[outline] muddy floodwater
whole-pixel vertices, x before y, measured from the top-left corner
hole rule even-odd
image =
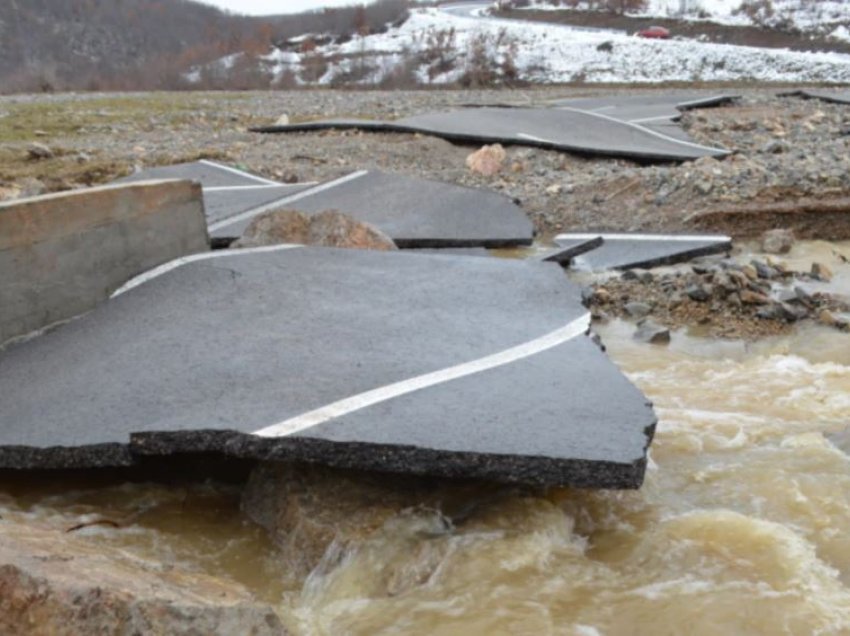
[[[143,558],[200,570],[243,583],[262,601],[273,604],[294,634],[562,635],[566,636],[786,634],[850,634],[850,458],[850,335],[808,323],[789,335],[751,343],[709,340],[678,332],[666,348],[632,341],[633,324],[615,321],[596,327],[613,359],[655,403],[659,424],[644,488],[629,492],[557,490],[534,492],[487,485],[471,489],[448,509],[418,508],[393,516],[367,538],[329,544],[324,558],[308,576],[292,577],[290,565],[296,557],[239,514],[240,487],[207,483],[182,485],[26,482],[20,479],[0,484],[0,515],[7,519],[27,519],[67,529],[85,522],[111,520],[75,531],[80,540],[121,547]]]

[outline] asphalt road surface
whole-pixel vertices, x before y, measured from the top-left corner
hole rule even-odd
[[[22,468],[125,465],[144,453],[215,452],[244,457],[298,460],[348,467],[447,476],[479,477],[510,482],[630,489],[641,485],[655,420],[651,406],[586,334],[590,319],[580,301],[580,292],[555,264],[407,253],[278,246],[253,250],[219,251],[188,257],[143,275],[98,309],[47,334],[0,352],[0,459],[0,468]]]
[[[518,205],[502,195],[489,191],[377,171],[359,171],[326,183],[281,184],[213,162],[199,162],[148,169],[118,182],[168,178],[198,180],[203,188],[209,231],[215,244],[226,245],[240,237],[253,218],[265,212],[276,209],[292,209],[310,214],[334,209],[376,226],[403,248],[474,247],[505,247],[531,244],[534,234],[533,225]]]
[[[595,271],[602,270],[648,268],[688,261],[696,257],[729,252],[732,247],[731,237],[718,235],[684,235],[587,233],[585,234],[562,234],[555,237],[556,244],[566,247],[571,247],[584,241],[602,238],[601,245],[577,256],[571,261],[571,268]]]
[[[724,149],[705,146],[643,126],[598,113],[561,106],[557,108],[505,108],[485,107],[424,114],[388,122],[366,120],[340,119],[256,128],[255,132],[276,133],[330,129],[359,129],[386,132],[425,133],[458,142],[479,143],[495,143],[536,146],[586,155],[620,157],[652,161],[683,161],[707,156],[720,157],[729,153]]]

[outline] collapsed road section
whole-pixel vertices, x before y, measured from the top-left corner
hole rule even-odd
[[[187,254],[208,251],[209,247],[201,192],[197,185],[186,181],[170,181],[127,184],[59,193],[0,203],[0,346],[10,339],[22,337],[92,309],[128,280],[156,266]]]
[[[839,91],[829,90],[806,89],[790,92],[780,93],[780,96],[796,96],[808,99],[817,99],[826,102],[840,104],[850,105],[850,90]]]
[[[572,107],[566,102],[553,108],[512,108],[483,107],[418,115],[393,121],[346,119],[323,120],[255,128],[254,132],[281,133],[330,129],[358,129],[383,132],[423,133],[458,142],[511,144],[541,147],[584,155],[618,157],[649,161],[681,161],[709,157],[721,157],[728,154],[728,150],[697,144],[682,134],[671,135],[626,119],[619,119],[594,110]],[[668,112],[674,107],[666,103],[662,108],[665,120],[676,114]],[[658,106],[652,112],[656,117]]]
[[[708,234],[702,235],[618,233],[587,234],[574,233],[555,236],[555,243],[563,248],[573,250],[596,240],[595,247],[584,250],[571,259],[570,266],[575,269],[596,271],[644,268],[650,268],[684,262],[698,257],[726,253],[732,250],[732,240],[729,236]]]
[[[502,195],[489,191],[377,171],[358,171],[328,182],[287,185],[280,184],[219,164],[201,162],[148,169],[128,179],[168,178],[197,180],[203,185],[210,235],[217,246],[226,246],[239,238],[253,219],[270,210],[288,209],[311,214],[333,209],[376,227],[389,236],[399,248],[498,247],[527,245],[532,242],[534,231],[531,223],[518,205]],[[250,179],[267,182],[251,184]]]
[[[637,125],[667,136],[691,143],[696,143],[682,128],[678,122],[684,112],[692,109],[715,107],[733,103],[740,96],[729,94],[707,95],[703,93],[655,93],[639,95],[615,95],[603,97],[562,99],[550,103],[555,107],[562,109],[580,110],[601,117]]]
[[[207,160],[149,168],[118,180],[114,183],[130,183],[155,179],[172,179],[193,181],[202,184],[204,204],[207,223],[210,228],[243,214],[256,215],[268,210],[274,209],[293,195],[310,188],[314,183],[282,184],[241,170],[234,167]],[[214,244],[221,244],[211,232]]]
[[[240,457],[305,461],[336,466],[451,477],[477,477],[506,482],[604,488],[639,488],[656,420],[650,404],[588,336],[589,316],[580,301],[580,292],[554,264],[437,255],[285,246],[197,254],[163,265],[134,280],[96,310],[45,335],[0,352],[0,469],[24,469],[131,465],[142,455],[214,452]]]

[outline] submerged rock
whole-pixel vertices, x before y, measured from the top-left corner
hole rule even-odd
[[[761,238],[761,245],[762,251],[771,254],[787,254],[791,249],[795,242],[794,232],[789,229],[773,229],[765,232]]]
[[[398,249],[391,238],[373,226],[336,211],[328,210],[312,216],[293,210],[278,210],[259,215],[246,228],[241,238],[231,245],[235,248],[247,248],[287,243],[333,247],[386,251]]]
[[[51,634],[59,636],[82,634],[205,634],[212,635],[251,634],[255,636],[279,636],[287,633],[276,613],[268,606],[254,602],[246,589],[239,585],[203,574],[135,558],[120,550],[68,535],[60,530],[12,520],[4,517],[0,530],[0,634]]]
[[[253,471],[243,495],[242,510],[251,519],[266,529],[281,549],[282,556],[287,562],[287,572],[298,581],[312,572],[324,572],[336,565],[344,553],[361,548],[389,533],[395,541],[426,536],[435,537],[450,534],[455,524],[461,524],[482,505],[486,504],[502,493],[515,492],[516,488],[473,482],[456,482],[417,477],[348,471],[281,463],[263,463]],[[413,580],[406,580],[408,575],[422,566],[419,554],[399,554],[381,565],[385,575],[381,577],[389,587],[384,593],[396,593],[413,585],[437,566],[439,560],[428,559],[429,572],[418,572]]]
[[[671,335],[668,329],[648,320],[641,323],[633,336],[637,340],[652,344],[665,345],[670,343],[671,339]]]
[[[818,280],[825,282],[829,282],[832,280],[833,274],[829,267],[821,263],[814,262],[811,268],[811,273],[812,277]]]

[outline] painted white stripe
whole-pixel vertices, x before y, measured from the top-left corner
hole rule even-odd
[[[721,152],[725,152],[726,149],[709,147],[694,143],[683,141],[633,123],[621,120],[599,113],[567,107],[560,107],[559,109],[583,114],[634,128],[651,136],[679,145],[693,148],[714,153]]]
[[[186,264],[206,260],[229,256],[238,256],[299,248],[304,246],[293,244],[281,244],[279,245],[267,246],[252,248],[219,250],[190,255],[173,260],[148,271],[130,280],[112,294],[110,298],[114,298],[130,290]]]
[[[343,184],[365,176],[369,172],[364,170],[353,173],[339,179],[319,185],[247,211],[220,221],[209,226],[209,231],[214,232],[220,229],[254,217],[262,213],[333,188]]]
[[[631,123],[635,124],[646,123],[656,121],[673,121],[678,118],[681,117],[681,113],[664,116],[651,117],[645,118],[628,120],[626,123]]]
[[[199,163],[237,175],[254,180],[254,181],[268,185],[283,185],[278,182],[254,175],[230,166],[225,165],[212,161],[202,159]]]
[[[600,237],[605,241],[686,241],[690,242],[697,241],[706,241],[729,242],[733,239],[724,235],[683,235],[651,234],[609,233],[567,233],[555,236],[555,240],[587,240]]]
[[[361,409],[413,392],[509,364],[548,350],[586,333],[590,325],[590,314],[586,314],[562,327],[538,338],[488,356],[391,384],[343,399],[268,427],[255,431],[255,435],[268,438],[288,436]]]
[[[517,137],[520,138],[536,142],[552,144],[556,144],[553,141],[524,133],[517,133]]]
[[[291,189],[300,186],[312,186],[319,182],[305,182],[290,184],[261,185],[241,186],[226,186],[204,187],[202,192],[242,191],[266,190],[281,189]]]

